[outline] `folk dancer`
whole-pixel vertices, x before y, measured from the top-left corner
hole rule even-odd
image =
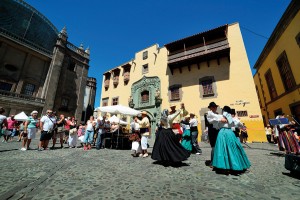
[[[190,126],[191,138],[192,140],[193,152],[196,152],[197,155],[201,155],[202,153],[202,151],[198,144],[198,121],[195,117],[195,115],[196,114],[192,113],[190,115],[190,122],[189,120]]]
[[[218,134],[219,130],[218,129],[218,123],[221,122],[223,122],[224,123],[228,121],[224,118],[219,118],[218,115],[217,111],[218,105],[214,102],[210,102],[209,106],[207,107],[211,110],[209,112],[208,110],[206,117],[209,124],[208,125],[208,135],[210,144],[212,149],[211,152],[211,162],[213,161],[214,153],[214,149]],[[211,167],[211,164],[210,165]]]
[[[242,123],[235,124],[234,120],[232,119],[230,107],[224,105],[222,115],[218,115],[219,119],[225,118],[227,122],[218,123],[219,131],[215,146],[214,154],[212,164],[213,167],[220,172],[220,170],[228,174],[229,169],[232,173],[236,173],[238,174],[248,169],[251,165],[245,152],[241,144],[237,139],[234,133],[231,128],[235,126],[242,128]]]
[[[189,113],[185,108],[184,103],[181,103],[180,114],[176,116],[176,117],[173,121],[172,127],[173,131],[176,135],[179,141],[181,140],[181,137],[183,133],[183,131],[180,125],[180,122],[185,119],[183,118],[186,117]],[[170,106],[171,112],[170,110],[170,114],[174,114],[176,111],[176,106],[175,104],[171,104]]]

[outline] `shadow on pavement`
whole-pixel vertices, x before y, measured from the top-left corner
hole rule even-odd
[[[282,172],[283,175],[288,176],[292,178],[294,178],[300,180],[300,173],[298,172],[299,173],[291,171],[290,173]]]
[[[16,151],[17,150],[18,151],[20,149],[8,149],[4,150],[0,150],[0,153],[3,152]]]
[[[190,166],[189,164],[181,162],[177,162],[173,163],[174,162],[160,161],[156,161],[152,163],[154,164],[161,165],[165,167],[169,167],[178,168],[186,166]]]

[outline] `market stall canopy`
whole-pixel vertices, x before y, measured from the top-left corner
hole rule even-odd
[[[28,117],[22,110],[22,112],[14,116],[14,119],[18,121],[25,121],[29,118]]]
[[[115,105],[111,106],[105,106],[96,108],[96,111],[104,112],[108,113],[117,114],[121,114],[125,115],[136,116],[140,114],[141,112],[126,106],[120,105]]]

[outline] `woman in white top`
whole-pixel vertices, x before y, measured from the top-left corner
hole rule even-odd
[[[164,164],[172,164],[179,163],[182,161],[187,160],[187,159],[190,155],[190,154],[179,142],[176,136],[172,130],[172,128],[173,120],[180,114],[181,110],[178,110],[174,113],[170,115],[167,109],[166,109],[162,111],[161,122],[162,128],[158,131],[154,145],[151,157],[153,159],[163,163]]]
[[[91,115],[90,120],[87,121],[86,130],[84,140],[84,150],[89,150],[91,149],[91,145],[93,141],[94,133],[94,128],[96,124],[96,123],[93,116],[92,117]]]

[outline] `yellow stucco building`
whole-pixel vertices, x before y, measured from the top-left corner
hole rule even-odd
[[[294,115],[298,123],[300,119],[300,69],[299,71],[300,61],[299,57],[300,53],[300,1],[291,1],[291,2],[273,32],[254,67],[257,71],[254,77],[255,83],[264,120],[265,125],[267,124],[269,119],[275,118],[278,114],[282,112],[289,116]],[[292,117],[288,117],[291,121]]]
[[[179,109],[180,103],[184,103],[187,110],[191,113],[195,113],[198,118],[199,123],[200,137],[205,129],[205,123],[204,116],[208,109],[207,107],[212,100],[222,107],[227,105],[235,109],[238,115],[248,128],[249,141],[266,141],[263,125],[263,121],[253,80],[239,25],[238,23],[225,25],[175,41],[160,47],[156,44],[142,50],[136,53],[133,59],[104,73],[100,106],[120,104],[127,105],[138,110],[146,110],[151,121],[152,128],[160,121],[160,114],[162,110],[169,107],[171,103],[178,105]],[[151,129],[153,134],[154,128]]]

